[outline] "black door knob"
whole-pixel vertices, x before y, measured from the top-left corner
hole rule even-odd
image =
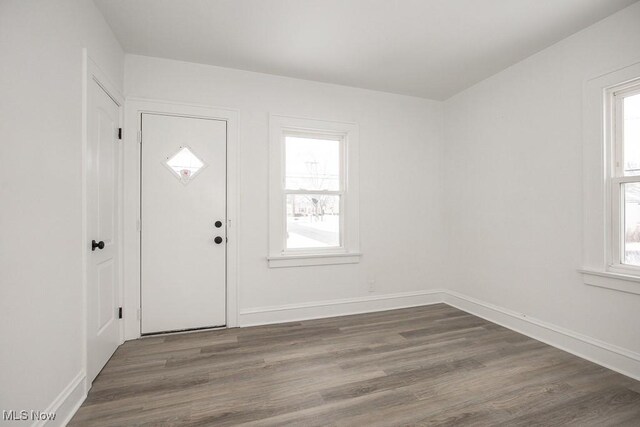
[[[218,236],[217,235],[214,239],[214,242],[217,244],[223,243],[221,242],[223,241],[222,237]]]
[[[220,228],[222,226],[222,222],[220,221],[216,221],[214,224],[216,228]]]
[[[96,247],[97,248],[101,250],[105,247],[105,245],[103,241],[96,242],[95,240],[92,240],[92,251],[95,251]]]

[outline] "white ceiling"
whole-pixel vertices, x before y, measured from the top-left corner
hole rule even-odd
[[[506,67],[631,4],[637,0],[95,0],[126,52],[214,65],[437,99],[445,99]]]

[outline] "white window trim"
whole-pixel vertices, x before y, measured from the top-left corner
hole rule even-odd
[[[302,266],[358,263],[360,260],[359,237],[358,126],[353,123],[331,121],[276,115],[270,115],[270,155],[269,208],[269,254],[267,258],[269,267],[291,267]],[[286,229],[285,202],[286,194],[298,193],[285,189],[284,174],[285,155],[284,144],[284,135],[297,133],[312,134],[320,137],[327,136],[339,139],[341,148],[341,178],[342,188],[338,191],[320,192],[341,194],[340,230],[341,242],[340,247],[328,248],[286,250]]]
[[[637,181],[638,177],[617,178],[615,156],[622,151],[613,145],[622,142],[614,133],[620,126],[613,126],[614,95],[638,83],[640,74],[640,61],[636,63],[596,77],[585,82],[583,102],[583,267],[577,270],[582,273],[585,284],[631,293],[640,293],[640,268],[626,265],[620,263],[621,246],[620,221],[620,206],[614,202],[619,199],[620,182]]]
[[[585,284],[592,286],[610,289],[633,294],[640,294],[640,277],[632,275],[628,275],[610,272],[604,272],[593,270],[580,269],[579,271],[583,276],[583,280]]]

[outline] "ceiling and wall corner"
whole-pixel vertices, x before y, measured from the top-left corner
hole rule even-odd
[[[445,182],[448,189],[444,201],[448,223],[449,259],[462,259],[461,268],[451,269],[448,284],[450,289],[491,303],[630,350],[640,362],[640,295],[587,286],[578,271],[582,266],[582,218],[583,88],[587,80],[640,62],[640,3],[636,3],[454,96],[445,102]]]
[[[95,0],[127,53],[193,62],[434,99],[443,100],[497,72],[631,4],[637,0],[573,0],[551,1],[529,0],[407,0],[399,1],[377,0],[243,0],[239,1],[163,0]]]
[[[580,154],[581,86],[588,74],[630,62],[639,45],[634,24],[640,7],[637,3],[549,47],[442,102],[209,65],[127,54],[125,88],[127,95],[223,105],[241,110],[243,200],[241,248],[241,313],[256,313],[365,295],[366,283],[375,275],[379,293],[412,292],[421,286],[423,290],[449,289],[601,341],[637,352],[638,334],[633,328],[638,298],[586,289],[578,274],[580,245],[580,217],[581,183]],[[363,264],[344,268],[334,266],[315,269],[311,280],[306,271],[270,271],[261,265],[267,241],[266,218],[245,208],[250,205],[265,210],[268,201],[264,183],[267,175],[267,124],[269,112],[360,122],[362,176],[377,176],[364,184],[361,206],[362,216]],[[403,210],[379,206],[379,200],[392,201]],[[550,216],[545,208],[558,205],[565,210]],[[438,117],[444,117],[445,136],[438,133]],[[608,306],[596,315],[590,315],[604,300]],[[393,183],[386,183],[379,173],[395,177]],[[519,224],[524,223],[523,237],[518,240]],[[411,224],[419,224],[420,232],[412,233]],[[393,224],[382,232],[379,224]],[[573,295],[580,307],[572,306]],[[571,166],[555,162],[561,158]]]
[[[259,308],[366,295],[373,279],[375,295],[415,292],[446,287],[640,353],[637,325],[638,297],[584,286],[579,277],[581,177],[580,160],[581,84],[591,74],[620,66],[640,57],[640,4],[631,6],[566,39],[561,39],[631,4],[632,0],[572,0],[406,1],[401,4],[379,0],[228,1],[108,0],[92,0],[22,1],[0,1],[0,94],[0,132],[6,142],[0,145],[0,158],[19,160],[3,164],[0,174],[1,201],[12,209],[0,209],[1,311],[11,321],[0,324],[1,335],[7,344],[0,353],[0,365],[16,368],[0,370],[0,402],[12,409],[47,409],[59,404],[72,411],[64,396],[82,372],[81,194],[82,48],[86,46],[100,66],[119,85],[130,95],[237,108],[241,109],[242,213],[241,299],[245,309]],[[329,266],[313,276],[285,269],[266,273],[266,159],[268,112],[360,122],[361,128],[361,176],[361,211],[363,262],[356,267]]]

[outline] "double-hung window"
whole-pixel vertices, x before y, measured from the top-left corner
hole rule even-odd
[[[270,242],[269,266],[274,267],[354,263],[359,261],[358,232],[357,129],[356,124],[278,116],[270,116]]]
[[[609,92],[608,132],[611,143],[610,191],[611,197],[611,267],[628,270],[640,274],[640,82],[634,84],[624,85]]]
[[[582,132],[583,137],[582,156],[582,168],[583,174],[582,197],[583,212],[582,217],[582,265],[580,269],[585,284],[640,295],[640,61],[594,77],[584,82]]]
[[[344,141],[340,135],[293,132],[284,132],[284,192],[286,196],[286,230],[284,242],[286,251],[315,251],[319,249],[333,249],[342,247],[343,228],[341,212],[341,206],[344,199],[343,154]]]

